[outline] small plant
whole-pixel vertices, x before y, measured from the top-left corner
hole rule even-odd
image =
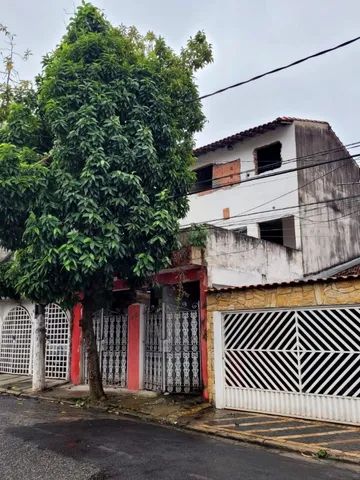
[[[328,452],[324,449],[319,449],[316,453],[316,457],[320,459],[325,459],[329,457],[329,456]]]
[[[208,226],[204,224],[200,224],[202,225],[194,225],[192,226],[188,236],[188,242],[190,246],[201,248],[205,248],[208,235]]]

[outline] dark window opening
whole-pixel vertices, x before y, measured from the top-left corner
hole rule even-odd
[[[284,244],[284,239],[283,224],[282,219],[278,219],[270,221],[259,223],[260,234],[260,238],[275,243],[282,245]]]
[[[266,146],[259,148],[255,150],[255,154],[257,169],[257,174],[259,174],[281,167],[281,142],[277,142]]]
[[[243,235],[247,235],[247,226],[243,226],[234,230],[235,232],[240,234]]]
[[[208,166],[200,168],[194,171],[196,175],[196,181],[192,188],[191,192],[194,193],[208,190],[212,189],[213,171],[213,165],[208,165]]]
[[[269,241],[295,249],[296,245],[295,224],[293,216],[283,218],[265,222],[259,223],[260,237],[261,239]]]

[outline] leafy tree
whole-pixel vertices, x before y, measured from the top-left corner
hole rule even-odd
[[[15,65],[17,57],[23,60],[27,60],[31,54],[31,51],[27,49],[24,53],[19,53],[16,49],[15,38],[15,34],[11,33],[5,25],[0,24],[0,33],[3,37],[5,43],[0,48],[0,63],[3,67],[0,67],[0,122],[7,116],[9,107],[14,98],[23,90],[27,90],[29,87],[29,82],[20,80]]]
[[[88,3],[83,3],[71,20],[66,33],[60,44],[44,61],[44,69],[38,84],[38,108],[50,137],[50,159],[45,165],[40,161],[30,165],[35,176],[34,187],[27,200],[24,234],[14,256],[10,272],[19,293],[41,304],[56,301],[71,304],[80,298],[83,305],[82,325],[88,356],[90,395],[94,400],[104,396],[92,323],[93,314],[111,294],[115,274],[135,285],[169,264],[169,255],[177,246],[178,219],[184,216],[188,207],[186,195],[193,181],[192,162],[193,135],[203,127],[204,119],[193,72],[212,60],[211,48],[202,32],[189,40],[187,47],[177,54],[166,44],[164,39],[153,34],[140,35],[135,28],[113,27],[100,11]],[[11,148],[8,153],[0,151],[0,166],[6,155],[24,156],[24,148],[16,153]],[[36,124],[29,129],[36,132]],[[0,204],[4,197],[0,190]]]

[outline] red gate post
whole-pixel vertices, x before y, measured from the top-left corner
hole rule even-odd
[[[73,384],[77,385],[81,383],[81,343],[82,337],[80,324],[82,316],[82,304],[78,303],[73,307],[72,314],[71,346],[70,375],[70,379]]]
[[[128,348],[127,371],[127,388],[130,390],[141,390],[143,386],[144,350],[144,305],[140,304],[133,304],[128,307]]]

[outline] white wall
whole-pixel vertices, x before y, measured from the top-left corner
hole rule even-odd
[[[189,199],[190,208],[188,214],[180,223],[184,226],[193,223],[205,223],[214,219],[223,218],[223,208],[229,208],[231,217],[244,213],[248,213],[247,210],[252,209],[253,216],[233,218],[215,224],[224,228],[234,228],[241,223],[249,225],[248,234],[256,236],[257,229],[251,226],[260,219],[256,212],[280,208],[293,205],[298,205],[298,186],[297,173],[294,172],[264,179],[260,178],[270,172],[260,175],[255,175],[255,171],[243,173],[247,170],[254,170],[254,149],[279,140],[282,144],[281,156],[283,161],[294,159],[296,155],[295,132],[294,125],[280,126],[275,130],[248,139],[235,145],[231,151],[225,148],[200,156],[196,163],[195,168],[214,163],[226,163],[240,158],[241,180],[258,176],[259,179],[231,186],[191,195]],[[260,221],[287,216],[293,213],[297,214],[297,209],[293,211],[280,213],[271,212],[261,215]],[[282,166],[272,172],[277,172],[295,167],[297,163],[289,163]],[[299,225],[295,221],[297,242],[297,248],[300,248],[300,236]],[[291,191],[293,192],[276,200],[273,199]],[[265,202],[270,202],[263,206]]]
[[[212,228],[209,232],[205,253],[205,260],[208,272],[208,286],[242,286],[294,280],[302,278],[303,274],[302,261],[302,252],[295,250],[267,241],[261,240],[220,228]]]

